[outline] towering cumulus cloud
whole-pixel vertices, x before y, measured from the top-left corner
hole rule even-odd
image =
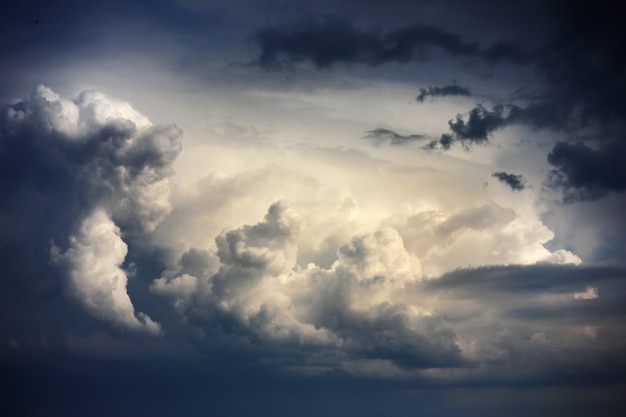
[[[271,358],[280,351],[280,358],[271,359],[276,367],[319,372],[340,369],[350,374],[365,375],[427,377],[427,370],[438,369],[444,378],[477,377],[484,371],[472,371],[480,363],[496,374],[498,364],[487,366],[492,350],[503,350],[498,355],[509,355],[516,349],[529,349],[529,361],[535,347],[520,346],[519,340],[494,347],[490,339],[497,330],[508,332],[503,316],[511,314],[509,305],[502,305],[477,294],[465,295],[463,285],[488,288],[492,281],[482,283],[483,275],[494,275],[488,270],[462,270],[449,276],[426,278],[419,253],[428,264],[437,256],[422,252],[414,236],[403,236],[395,227],[383,226],[372,233],[358,234],[337,248],[335,261],[328,267],[297,263],[297,249],[309,219],[299,214],[286,202],[280,201],[270,206],[264,219],[258,223],[223,232],[216,237],[214,250],[190,249],[183,254],[178,262],[152,283],[151,292],[170,299],[183,320],[209,339],[220,339],[220,351],[227,344],[241,349],[236,340],[251,341],[256,350],[254,354]],[[483,235],[491,227],[500,227],[516,221],[514,211],[492,206],[461,213],[436,226],[437,233],[429,234],[426,222],[417,229],[424,233],[424,242],[430,247],[443,235],[450,237],[468,227]],[[499,258],[524,263],[518,251],[550,263],[580,263],[577,257],[565,251],[540,253],[535,242],[516,242],[510,231],[494,238],[495,243],[482,239],[480,249],[504,247]],[[564,277],[563,286],[539,288],[529,302],[520,294],[519,305],[559,301],[568,304],[577,300],[598,298],[598,291],[582,281],[569,285]],[[503,292],[516,281],[507,277],[513,270],[531,276],[542,267],[527,270],[501,267]],[[532,332],[533,320],[520,317],[517,325],[529,326],[520,332]],[[474,262],[488,261],[489,256],[470,253]],[[460,258],[455,249],[440,248],[447,251],[443,257]],[[486,328],[491,335],[475,335],[476,330]],[[444,370],[455,368],[459,375],[446,375]],[[564,275],[571,273],[571,268],[555,270]],[[527,278],[518,276],[520,282]]]
[[[126,289],[127,277],[123,265],[128,250],[122,236],[138,236],[152,231],[170,211],[168,178],[172,173],[171,165],[181,150],[181,131],[175,126],[156,126],[126,103],[111,99],[100,93],[90,91],[84,92],[74,99],[66,99],[42,85],[36,87],[29,99],[18,101],[4,109],[2,117],[0,159],[2,178],[0,185],[4,200],[0,207],[3,220],[8,226],[2,242],[19,256],[14,268],[21,268],[20,257],[28,259],[47,252],[62,273],[66,291],[93,316],[126,328],[158,333],[161,328],[146,315],[135,311]],[[50,260],[38,259],[43,264]]]
[[[143,313],[138,313],[139,319],[135,317],[133,305],[126,291],[127,277],[125,272],[120,267],[127,254],[127,246],[121,238],[119,228],[115,225],[104,211],[97,209],[83,221],[78,235],[70,238],[71,245],[65,254],[60,256],[69,264],[69,277],[68,286],[73,296],[82,303],[87,310],[98,318],[105,319],[132,329],[144,329],[153,333],[160,332],[160,326]]]

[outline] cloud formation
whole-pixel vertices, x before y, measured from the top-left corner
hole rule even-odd
[[[127,253],[127,245],[121,237],[130,238],[151,232],[171,210],[169,199],[169,177],[173,172],[171,166],[181,148],[181,131],[175,126],[152,125],[149,120],[126,103],[111,99],[99,92],[87,91],[72,99],[63,98],[45,86],[38,85],[28,99],[18,101],[2,109],[0,163],[2,167],[1,191],[7,200],[1,205],[3,221],[11,224],[3,238],[4,244],[24,254],[26,263],[29,256],[39,257],[38,253],[51,253],[61,269],[66,269],[65,285],[73,298],[95,317],[132,329],[141,329],[157,334],[160,327],[142,312],[135,316],[134,309],[126,290],[127,275],[122,267]]]
[[[523,191],[526,187],[526,182],[523,176],[518,174],[514,174],[508,173],[501,171],[493,172],[492,176],[498,179],[501,183],[505,184],[510,187],[514,191]]]
[[[456,292],[456,286],[464,281],[424,273],[421,258],[428,264],[438,257],[459,261],[458,252],[464,245],[453,248],[465,236],[484,252],[509,242],[514,245],[501,249],[510,253],[489,254],[481,259],[489,263],[489,256],[521,262],[520,253],[530,254],[531,240],[536,243],[536,236],[525,242],[512,243],[513,232],[523,226],[512,211],[493,205],[464,211],[437,221],[421,216],[421,226],[412,218],[410,224],[379,228],[376,232],[356,236],[338,247],[335,261],[330,267],[297,264],[297,253],[302,231],[308,222],[287,203],[282,200],[271,205],[262,221],[223,232],[215,238],[215,250],[189,249],[159,278],[153,281],[150,291],[170,299],[181,320],[211,338],[216,337],[236,350],[244,348],[233,343],[241,336],[258,346],[257,354],[272,357],[276,348],[280,350],[282,359],[276,359],[275,366],[284,366],[297,372],[325,373],[339,369],[349,374],[379,378],[404,377],[427,381],[430,368],[440,370],[442,383],[457,384],[469,378],[498,378],[498,363],[517,349],[527,349],[527,358],[515,366],[524,366],[543,345],[525,345],[524,335],[532,333],[532,319],[523,330],[493,320],[517,314],[515,309],[543,300],[558,299],[564,304],[592,299],[589,287],[597,288],[596,294],[603,294],[604,283],[584,279],[570,284],[544,283],[543,287],[527,284],[535,298],[525,299],[521,293],[513,304],[493,303],[483,292],[496,291],[489,286],[497,281],[484,281],[481,274],[500,276],[503,287],[497,291],[517,293],[517,286],[524,285],[523,275],[533,276],[545,267],[511,267],[458,271],[450,276],[469,277],[465,283],[470,292]],[[552,254],[538,245],[533,255],[538,262],[580,263],[576,256],[563,250]],[[475,244],[476,237],[506,229],[512,225],[501,237]],[[568,343],[558,332],[545,337]],[[570,273],[571,268],[551,269],[557,275]],[[499,332],[510,336],[498,336],[498,342],[489,341]],[[536,369],[541,374],[546,371],[547,362]],[[561,285],[570,292],[560,297]],[[423,247],[438,245],[432,252]],[[473,252],[469,257],[482,262]],[[456,369],[447,377],[446,369]],[[488,313],[479,313],[483,307]]]
[[[419,102],[423,102],[428,97],[435,97],[458,96],[464,96],[468,97],[472,95],[469,88],[463,87],[455,84],[453,85],[437,86],[433,86],[426,88],[421,88],[419,95],[415,98]]]
[[[573,4],[561,2],[457,1],[268,0],[58,1],[9,2],[0,15],[0,70],[2,74],[0,120],[0,372],[8,382],[0,395],[1,415],[116,415],[257,416],[260,409],[273,416],[412,415],[456,416],[515,415],[622,416],[626,400],[624,258],[625,236],[623,172],[625,41],[621,10],[604,2]],[[175,121],[186,128],[185,149],[180,155],[180,130],[174,126],[157,126],[127,104],[96,92],[73,93],[89,84],[126,98],[153,120]],[[47,80],[62,95],[41,86],[28,96],[33,80]],[[425,146],[452,152],[419,152]]]
[[[96,210],[83,221],[77,236],[70,236],[70,246],[66,252],[61,254],[57,251],[53,251],[53,259],[58,262],[68,262],[69,276],[68,288],[73,297],[77,300],[92,314],[98,318],[109,321],[127,328],[143,330],[155,334],[160,333],[160,326],[143,313],[139,313],[137,318],[131,301],[126,290],[127,282],[127,274],[121,267],[127,254],[127,246],[120,236],[120,231],[104,211]]]
[[[552,185],[563,189],[566,201],[591,200],[599,198],[611,192],[621,192],[626,190],[626,143],[613,141],[602,145],[597,149],[593,149],[581,143],[572,144],[564,142],[557,143],[547,157],[549,163],[555,167],[551,172],[550,181]]]

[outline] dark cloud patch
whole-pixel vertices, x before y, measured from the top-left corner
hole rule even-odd
[[[433,86],[426,88],[421,88],[419,94],[416,99],[417,101],[422,102],[424,101],[426,97],[434,97],[457,96],[471,96],[471,92],[468,88],[460,86],[453,84],[455,85],[437,86]]]
[[[386,31],[376,30],[363,30],[356,27],[351,20],[343,17],[327,17],[323,18],[310,18],[291,25],[266,27],[257,31],[254,37],[260,48],[257,62],[262,68],[272,69],[287,63],[312,62],[319,69],[342,63],[359,63],[375,66],[390,63],[404,64],[412,61],[428,59],[428,52],[432,49],[438,49],[452,56],[481,59],[493,64],[504,61],[520,62],[522,54],[513,43],[497,43],[483,50],[477,43],[465,41],[462,36],[435,27],[420,25],[391,29]]]
[[[260,47],[258,61],[259,65],[266,68],[272,68],[279,64],[281,57],[285,56],[289,60],[294,62],[311,61],[319,68],[327,67],[339,62],[359,62],[372,50],[378,49],[376,36],[360,31],[347,19],[338,18],[329,18],[325,19],[310,19],[295,26],[270,27],[259,30],[254,36]]]
[[[621,47],[626,39],[626,32],[619,22],[620,13],[618,3],[601,2],[596,5],[575,5],[559,12],[560,16],[557,34],[543,46],[537,61],[537,68],[545,78],[547,95],[546,100],[561,111],[576,115],[580,123],[587,124],[598,121],[604,123],[618,122],[623,125],[626,115],[626,104],[623,99],[626,92],[626,80],[624,76],[626,68],[626,59],[621,52]]]
[[[564,142],[557,143],[547,157],[549,163],[557,169],[551,170],[550,184],[564,189],[566,201],[591,200],[599,198],[611,192],[623,192],[626,188],[626,143],[616,141],[600,145],[599,149],[593,149],[581,143],[572,144]]]
[[[523,191],[526,187],[526,182],[523,176],[518,174],[514,174],[508,173],[501,171],[493,172],[492,176],[498,179],[502,183],[507,185],[514,191]]]
[[[402,145],[417,141],[423,140],[427,137],[424,135],[416,134],[406,135],[402,135],[392,130],[384,128],[377,128],[367,132],[367,135],[363,138],[370,140],[377,146],[388,144],[393,146]]]
[[[504,105],[495,105],[491,110],[480,104],[470,110],[465,118],[461,113],[448,122],[451,133],[442,134],[439,140],[433,141],[427,146],[430,150],[438,147],[444,150],[449,150],[454,142],[461,142],[466,148],[475,144],[487,144],[495,132],[508,126],[515,125],[525,125],[535,129],[541,129],[546,128],[559,131],[569,131],[570,127],[566,126],[568,115],[544,101],[538,101],[523,107],[514,104]]]
[[[533,64],[540,81],[536,95],[523,106],[511,109],[510,122],[526,124],[534,128],[547,128],[564,133],[569,140],[557,144],[548,156],[548,162],[555,167],[547,182],[550,186],[564,189],[564,201],[592,200],[600,198],[612,192],[622,193],[626,188],[624,167],[626,151],[623,134],[626,123],[626,57],[621,52],[626,36],[624,26],[619,23],[620,12],[617,3],[602,2],[594,5],[577,5],[563,9],[557,8],[552,11],[555,24],[553,35],[537,51]],[[590,147],[581,143],[581,139],[597,145]]]
[[[445,133],[437,140],[433,140],[426,145],[426,148],[431,150],[438,148],[445,150],[449,150],[455,142],[459,142],[466,148],[476,144],[487,144],[494,132],[512,124],[517,123],[520,116],[520,109],[516,106],[503,106],[499,105],[495,106],[490,110],[486,108],[481,104],[479,104],[468,112],[467,118],[460,114],[448,122],[451,133]]]
[[[507,122],[503,107],[499,106],[494,107],[490,112],[480,104],[470,111],[467,120],[463,119],[462,115],[457,115],[456,119],[449,122],[450,129],[455,135],[458,140],[462,141],[466,141],[470,143],[483,143],[488,141],[489,136],[492,132],[505,126]]]
[[[601,289],[605,288],[610,292],[618,290],[621,281],[626,273],[625,269],[617,267],[589,267],[569,265],[549,265],[516,266],[496,266],[465,269],[447,273],[435,280],[426,281],[420,284],[427,291],[457,291],[478,296],[491,297],[493,293],[507,293],[516,294],[520,297],[526,297],[531,293],[551,292],[555,293],[572,292],[576,290],[583,290],[588,286],[596,286]]]

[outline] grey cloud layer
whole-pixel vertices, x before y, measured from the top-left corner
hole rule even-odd
[[[311,62],[319,68],[323,68],[342,63],[363,63],[374,66],[395,62],[402,63],[426,59],[430,48],[440,49],[453,56],[483,59],[491,64],[506,61],[518,63],[526,61],[525,53],[513,42],[499,42],[486,48],[481,48],[477,43],[465,41],[462,36],[429,26],[419,25],[382,31],[368,31],[359,29],[348,19],[340,17],[329,17],[307,19],[296,24],[264,28],[257,31],[255,36],[260,48],[257,62],[261,67],[272,68],[285,62],[280,59],[285,58],[287,62]]]

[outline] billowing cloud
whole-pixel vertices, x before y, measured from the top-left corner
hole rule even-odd
[[[24,252],[52,251],[53,256],[67,271],[66,281],[69,293],[94,316],[131,329],[143,329],[157,334],[160,327],[142,312],[136,317],[126,289],[127,274],[122,268],[127,252],[127,246],[121,236],[138,236],[152,231],[172,209],[169,200],[169,176],[173,173],[171,165],[180,151],[180,129],[174,126],[152,125],[149,120],[126,103],[110,99],[100,92],[85,91],[73,100],[62,97],[46,87],[38,85],[29,99],[18,101],[3,110],[0,156],[3,173],[0,185],[6,199],[2,206],[2,217],[12,225],[4,239],[9,247],[21,247]],[[44,207],[45,214],[39,212]]]
[[[463,146],[468,147],[475,144],[486,144],[494,132],[508,126],[516,121],[512,116],[512,110],[517,108],[513,107],[506,112],[504,107],[499,105],[490,110],[486,108],[481,104],[479,104],[469,112],[466,119],[460,113],[453,119],[448,122],[451,133],[446,133],[442,134],[439,140],[433,140],[426,145],[426,149],[434,149],[438,147],[447,151],[455,142],[460,142]]]
[[[10,3],[1,17],[0,68],[4,76],[0,122],[0,371],[9,381],[1,406],[6,415],[187,415],[257,415],[260,408],[272,415],[381,415],[393,403],[393,415],[507,415],[623,415],[626,381],[624,263],[624,141],[624,31],[619,8],[600,3],[564,6],[553,2],[434,2],[327,0],[288,2],[261,0],[223,1],[167,0],[151,4],[129,0],[102,4],[61,0],[52,4]],[[65,95],[91,86],[132,100],[133,106],[94,91]],[[153,124],[151,120],[172,120],[185,128],[185,150],[181,152],[180,128]],[[29,97],[23,93],[36,80],[47,80],[63,95],[40,85]]]
[[[447,218],[441,213],[436,221],[432,216],[421,217],[427,222],[418,227],[411,218],[411,224],[382,227],[373,233],[358,235],[338,247],[335,262],[327,268],[315,264],[299,265],[297,259],[299,236],[307,221],[284,201],[271,205],[263,221],[221,233],[216,239],[214,252],[196,249],[186,251],[174,267],[152,283],[151,291],[171,299],[182,320],[209,334],[216,331],[236,339],[243,335],[268,348],[278,343],[286,357],[284,366],[325,373],[330,369],[340,369],[356,375],[371,367],[375,375],[403,375],[418,378],[422,369],[459,369],[464,374],[487,358],[489,348],[487,340],[471,341],[472,326],[488,325],[497,314],[485,316],[483,324],[458,319],[466,314],[474,315],[489,298],[480,296],[481,289],[439,301],[440,281],[445,288],[448,277],[436,278],[432,263],[443,265],[443,258],[455,262],[471,259],[489,264],[494,258],[519,263],[540,262],[581,263],[575,255],[562,251],[552,254],[537,242],[538,236],[514,237],[522,225],[513,211],[493,205],[461,212]],[[587,299],[585,282],[573,285],[570,294],[563,302]],[[473,252],[464,258],[459,254],[470,246],[487,253],[482,257]],[[544,294],[548,298],[559,291],[546,285]],[[308,359],[300,357],[299,349],[305,349],[313,355]],[[472,308],[456,311],[454,305],[457,301]],[[523,270],[504,267],[502,274]],[[516,307],[498,304],[489,309]],[[467,285],[483,285],[480,279]],[[495,233],[494,239],[486,238],[487,233]],[[428,268],[424,275],[422,258]],[[446,270],[454,269],[455,264],[448,264]],[[515,243],[515,239],[532,239]],[[487,349],[481,354],[475,349]],[[505,349],[517,349],[512,345]]]
[[[70,248],[61,255],[56,249],[53,253],[54,260],[58,262],[67,262],[69,278],[68,288],[71,294],[92,314],[97,317],[131,329],[144,329],[150,333],[159,334],[160,326],[143,313],[138,313],[138,319],[135,315],[134,308],[127,292],[127,276],[124,270],[120,268],[127,254],[127,246],[121,238],[119,229],[107,215],[104,211],[96,210],[83,221],[77,236],[70,236]]]

